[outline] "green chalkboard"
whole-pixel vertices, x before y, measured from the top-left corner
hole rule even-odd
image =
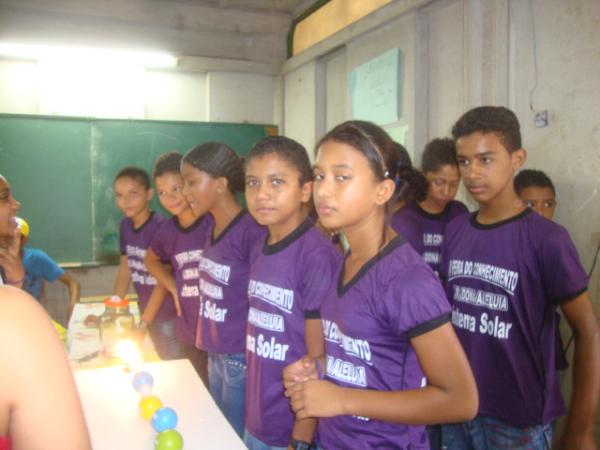
[[[196,144],[208,141],[219,141],[228,144],[240,154],[246,154],[254,143],[273,131],[273,126],[242,124],[65,118],[0,114],[0,173],[8,179],[17,198],[22,204],[20,215],[29,221],[31,228],[30,246],[42,248],[58,261],[65,263],[115,262],[118,258],[118,225],[122,217],[114,205],[112,185],[113,177],[123,166],[134,165],[145,168],[150,174],[154,160],[160,154],[174,149],[183,153]],[[152,207],[161,210],[155,199]]]

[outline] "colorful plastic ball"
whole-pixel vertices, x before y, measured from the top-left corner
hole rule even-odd
[[[139,414],[146,420],[150,420],[156,411],[162,407],[162,401],[157,397],[153,395],[149,395],[151,396],[143,397],[140,401],[138,407]]]
[[[181,450],[183,447],[183,439],[179,432],[173,429],[168,429],[158,434],[155,440],[155,450]]]
[[[135,374],[132,381],[134,388],[139,392],[142,386],[147,385],[153,386],[154,381],[153,377],[148,371],[142,371]]]
[[[177,413],[170,407],[164,407],[157,410],[152,417],[152,425],[157,432],[161,432],[170,429],[175,429],[178,421]]]

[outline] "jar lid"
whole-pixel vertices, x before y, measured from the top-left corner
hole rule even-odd
[[[104,305],[107,307],[113,308],[117,308],[128,307],[129,303],[130,302],[126,299],[122,299],[116,296],[111,296],[113,297],[107,298],[104,301]]]

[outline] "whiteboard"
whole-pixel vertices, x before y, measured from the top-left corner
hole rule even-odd
[[[349,73],[349,90],[352,114],[353,119],[370,121],[380,125],[389,124],[398,121],[401,114],[401,51],[397,48],[393,48],[355,68]]]

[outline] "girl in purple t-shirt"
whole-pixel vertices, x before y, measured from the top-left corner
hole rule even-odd
[[[468,212],[466,206],[461,202],[454,200],[460,181],[460,174],[456,158],[456,151],[454,141],[450,139],[433,139],[427,144],[423,153],[421,169],[427,181],[426,195],[419,196],[425,199],[417,198],[396,212],[391,219],[391,226],[399,234],[416,250],[436,273],[439,269],[440,251],[446,226],[454,217]]]
[[[350,250],[337,277],[337,282],[326,295],[320,310],[325,334],[326,354],[319,359],[303,358],[286,368],[284,380],[296,418],[319,417],[319,442],[326,449],[369,448],[428,449],[429,445],[423,425],[473,417],[477,409],[477,391],[468,363],[449,321],[449,305],[437,277],[414,250],[386,224],[387,205],[397,191],[397,157],[389,136],[380,128],[368,122],[352,121],[341,124],[328,133],[318,145],[314,173],[315,202],[320,219],[326,227],[341,230],[347,238]]]
[[[332,283],[334,272],[341,263],[341,257],[332,244],[314,225],[308,217],[308,208],[303,206],[311,199],[312,169],[305,149],[293,140],[283,137],[268,137],[256,144],[247,156],[246,169],[246,198],[249,211],[257,222],[268,227],[268,236],[257,243],[251,264],[248,290],[249,310],[246,338],[247,373],[246,406],[246,429],[244,440],[250,450],[308,448],[316,427],[316,420],[295,418],[284,395],[282,376],[284,367],[306,354],[317,356],[324,352],[323,333],[319,313],[322,300]]]
[[[199,264],[199,281],[200,303],[196,336],[196,347],[208,353],[209,390],[214,400],[237,433],[242,436],[244,427],[246,370],[245,351],[246,323],[248,315],[248,282],[251,247],[266,234],[265,229],[259,225],[241,208],[234,194],[244,191],[244,171],[242,161],[230,147],[222,143],[210,142],[193,147],[182,160],[181,171],[185,183],[183,191],[197,216],[210,213],[214,221],[203,245],[203,251]]]

